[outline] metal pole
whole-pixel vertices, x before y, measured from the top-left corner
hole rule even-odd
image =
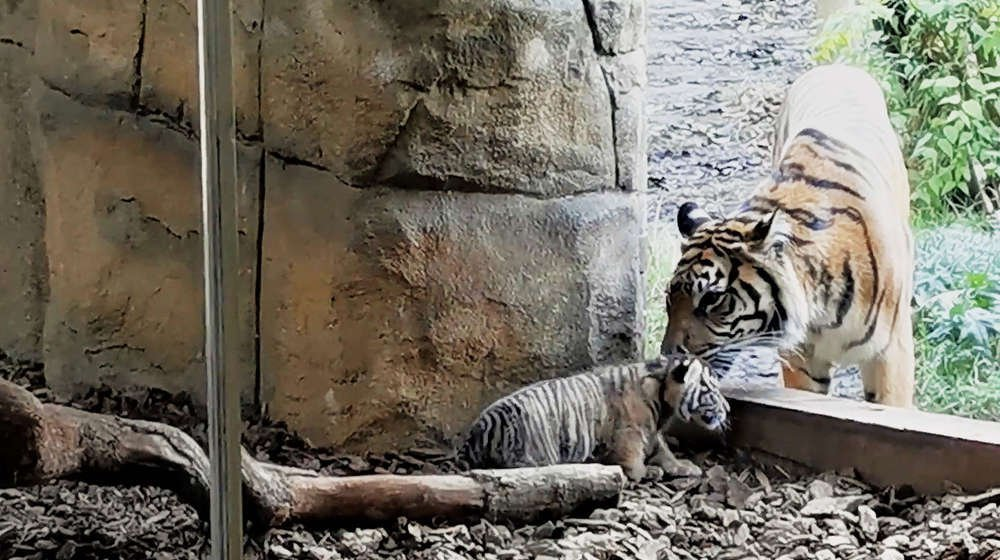
[[[207,400],[211,498],[210,519],[212,558],[216,560],[235,560],[242,556],[242,511],[240,457],[240,383],[236,360],[237,294],[235,281],[237,272],[237,216],[235,170],[234,120],[231,42],[231,12],[228,0],[198,0],[198,10],[201,171],[202,184],[205,298],[205,354],[208,383]]]

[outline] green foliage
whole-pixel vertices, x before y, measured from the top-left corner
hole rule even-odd
[[[918,233],[917,240],[917,264],[915,274],[915,331],[917,351],[918,401],[922,409],[1000,421],[1000,292],[1000,238],[988,232],[958,225]]]
[[[679,255],[680,246],[675,227],[671,221],[652,226],[647,233],[647,246],[644,319],[645,325],[644,354],[647,359],[655,358],[659,353],[659,347],[666,330],[667,320],[665,309],[665,294]]]
[[[903,140],[905,153],[909,154],[909,167],[914,172],[913,193],[916,212],[953,212],[988,197],[996,197],[1000,178],[1000,0],[890,0],[889,4],[873,0],[859,0],[857,5],[829,19],[816,42],[814,57],[820,63],[841,62],[864,67],[880,81],[885,91],[893,123]]]

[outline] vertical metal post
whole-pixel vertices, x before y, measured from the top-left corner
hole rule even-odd
[[[201,171],[203,206],[204,273],[205,287],[205,353],[208,384],[208,429],[211,495],[210,518],[212,558],[216,560],[235,560],[242,556],[242,512],[240,458],[240,379],[236,364],[237,326],[237,220],[231,39],[231,13],[229,0],[197,0],[198,11]]]

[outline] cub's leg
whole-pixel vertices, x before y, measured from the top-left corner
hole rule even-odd
[[[804,390],[824,394],[828,394],[830,386],[830,379],[829,375],[830,365],[816,364],[809,365],[799,354],[782,354],[782,376],[785,387]]]
[[[866,363],[860,365],[866,400],[889,406],[913,408],[915,377],[914,371],[915,363],[910,313],[901,313],[897,321],[898,330],[893,335],[890,344],[882,353]]]
[[[649,463],[658,466],[663,470],[665,474],[674,477],[696,477],[702,475],[702,470],[691,461],[679,459],[673,454],[664,438],[662,434],[656,434],[656,451]]]
[[[645,462],[646,437],[642,430],[636,427],[625,427],[615,432],[610,455],[610,461],[622,467],[624,473],[630,480],[638,482],[645,477],[647,470]]]

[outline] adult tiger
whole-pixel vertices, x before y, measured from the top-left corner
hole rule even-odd
[[[667,293],[669,325],[660,349],[666,353],[685,349],[703,356],[724,354],[726,350],[762,344],[778,348],[784,362],[783,373],[786,386],[827,393],[832,364],[859,365],[867,400],[895,406],[912,407],[914,384],[914,362],[910,304],[912,288],[913,250],[909,221],[909,183],[898,139],[889,121],[885,101],[878,84],[864,71],[839,64],[810,69],[790,86],[776,123],[771,175],[740,208],[724,218],[711,217],[690,201],[680,208],[677,219],[682,241],[681,256]]]

